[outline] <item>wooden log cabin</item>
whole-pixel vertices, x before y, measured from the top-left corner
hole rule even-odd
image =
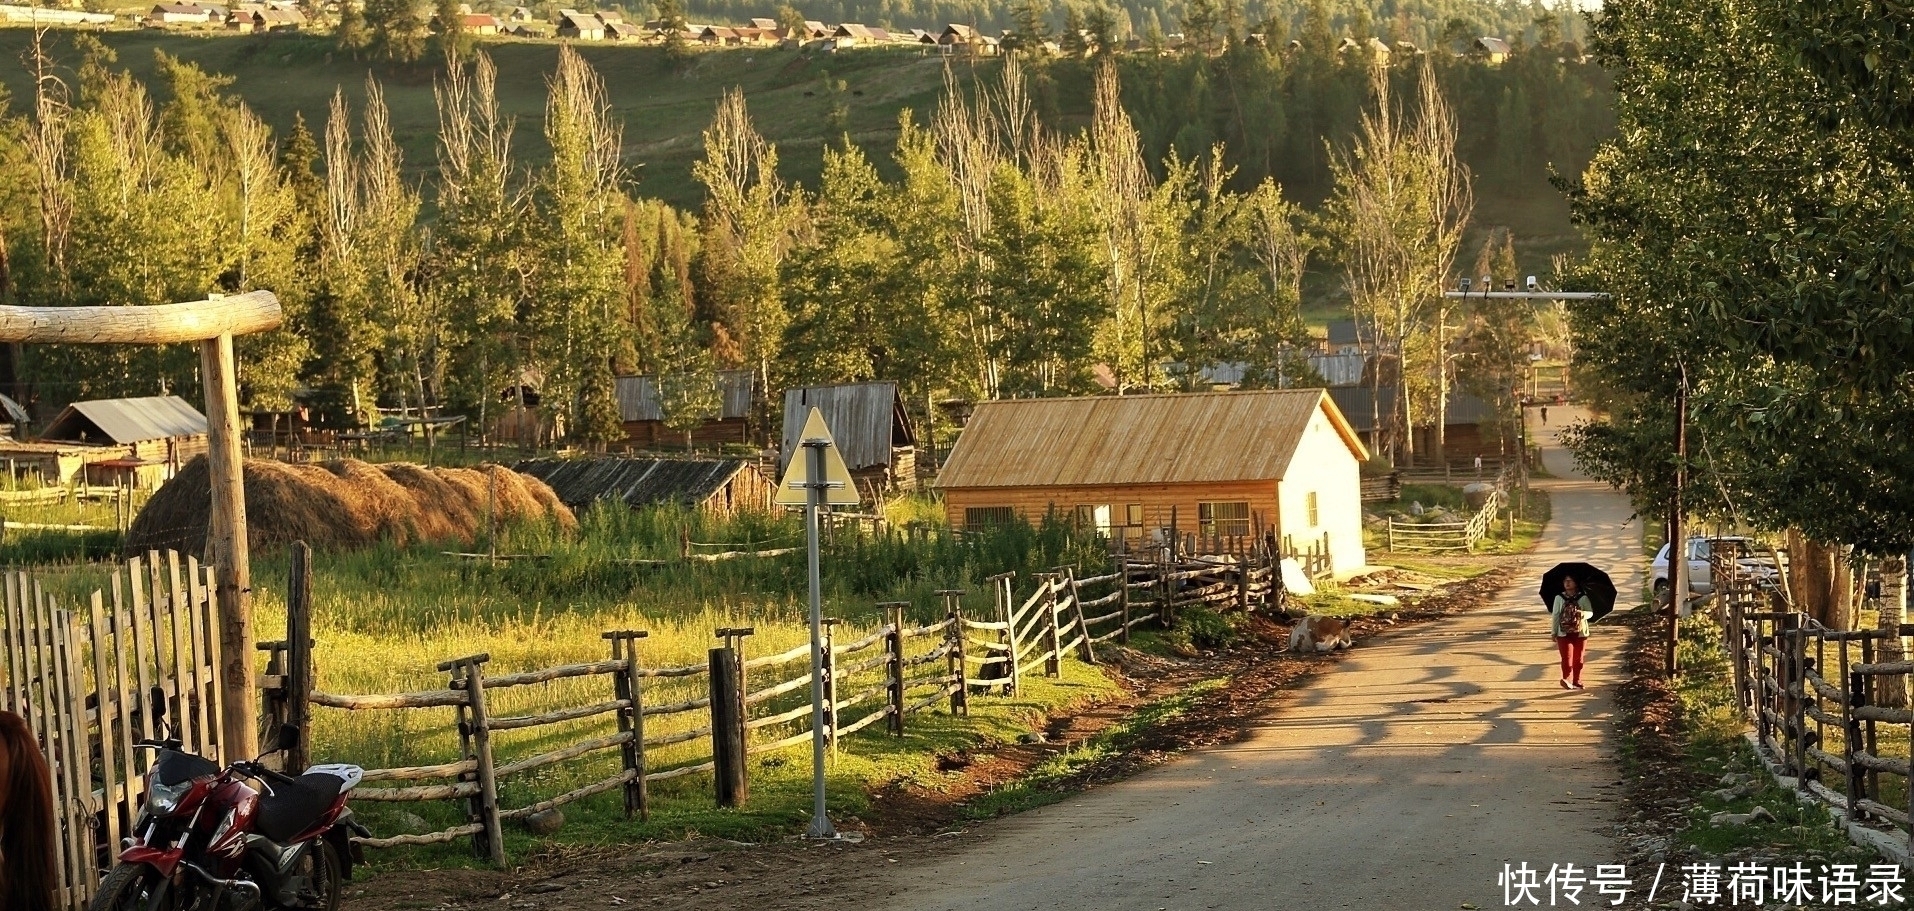
[[[649,375],[616,378],[616,394],[628,449],[686,449],[686,433],[666,426],[666,415],[660,392],[660,379]],[[747,421],[754,397],[754,373],[748,369],[716,372],[711,378],[721,399],[718,413],[707,418],[691,432],[689,442],[693,448],[715,448],[728,443],[750,443]]]
[[[162,396],[84,401],[68,405],[42,431],[39,441],[88,454],[81,457],[89,483],[104,484],[127,483],[141,487],[154,487],[173,476],[186,461],[208,450],[208,419],[178,396]],[[74,481],[62,464],[60,483]]]
[[[1055,509],[1133,547],[1161,542],[1174,522],[1177,532],[1229,539],[1274,531],[1287,550],[1327,540],[1332,572],[1347,572],[1363,565],[1359,464],[1368,459],[1366,448],[1323,389],[1296,389],[1155,395],[1008,400],[979,403],[937,480],[951,526],[968,529],[1019,519],[1036,522]]]
[[[914,426],[894,382],[868,382],[825,386],[800,387],[787,390],[785,394],[779,468],[781,477],[793,454],[802,449],[800,437],[811,407],[819,408],[853,479],[869,500],[890,490],[913,490],[917,487]]]

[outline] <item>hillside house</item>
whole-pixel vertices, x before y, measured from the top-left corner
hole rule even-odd
[[[698,34],[698,39],[701,43],[711,46],[737,46],[742,44],[742,38],[734,28],[723,26],[704,26]]]
[[[605,36],[607,40],[621,42],[639,42],[648,39],[652,34],[639,25],[622,21],[607,21],[605,25]]]
[[[683,447],[686,441],[686,433],[666,426],[667,414],[657,376],[617,377],[615,389],[628,448]],[[716,386],[721,405],[717,414],[706,419],[690,433],[692,446],[713,447],[729,443],[748,443],[747,422],[754,396],[754,372],[749,370],[720,371],[707,379]]]
[[[519,6],[511,9],[505,17],[506,21],[514,25],[530,23],[537,21],[535,14],[527,7]]]
[[[837,47],[841,49],[864,46],[872,46],[880,40],[873,34],[871,29],[859,23],[845,23],[840,25],[832,32],[832,36],[836,41]]]
[[[222,23],[226,20],[228,11],[223,7],[197,3],[164,3],[153,6],[147,21],[164,25],[201,25]]]
[[[800,436],[811,407],[819,408],[852,477],[869,500],[873,492],[916,489],[915,430],[894,382],[866,382],[840,385],[792,388],[785,392],[779,476],[802,447]]]
[[[504,28],[504,24],[497,17],[487,14],[466,14],[461,17],[461,25],[465,33],[469,35],[484,37],[500,35]]]
[[[746,511],[762,512],[770,510],[775,485],[750,461],[739,459],[661,459],[617,457],[589,459],[542,459],[521,461],[513,469],[543,480],[566,505],[579,513],[598,502],[611,501],[636,509],[671,503],[723,517]]]
[[[1274,533],[1287,550],[1327,540],[1332,572],[1346,572],[1364,564],[1358,467],[1369,453],[1324,389],[1294,389],[1154,395],[1003,400],[979,403],[937,479],[952,527],[973,528],[1020,519],[1040,522],[1052,509],[1075,518],[1130,546],[1163,541],[1173,524],[1177,532],[1228,538]]]
[[[603,40],[605,36],[604,22],[595,15],[568,9],[560,9],[557,21],[557,36],[562,39],[571,39],[592,41]]]
[[[1000,40],[983,34],[971,26],[952,23],[947,25],[944,31],[938,36],[937,41],[945,54],[964,56],[994,56],[1000,51]]]
[[[749,19],[750,27],[766,32],[777,32],[779,29],[779,25],[775,19],[759,17]]]
[[[1326,336],[1325,353],[1334,354],[1361,354],[1366,346],[1357,321],[1353,319],[1339,319],[1330,321],[1326,327]]]
[[[1469,56],[1486,62],[1490,64],[1501,64],[1511,55],[1512,49],[1508,42],[1500,38],[1484,36],[1476,39],[1472,42],[1469,52]]]

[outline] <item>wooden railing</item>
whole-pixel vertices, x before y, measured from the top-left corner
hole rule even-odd
[[[1386,528],[1386,549],[1391,552],[1412,551],[1433,553],[1450,552],[1473,552],[1481,539],[1487,536],[1507,499],[1499,487],[1492,491],[1484,505],[1463,521],[1443,522],[1403,522],[1389,516]]]
[[[1914,635],[1914,624],[1891,630],[1832,630],[1796,610],[1782,609],[1731,559],[1713,560],[1725,631],[1725,647],[1733,667],[1733,691],[1763,753],[1789,776],[1799,794],[1839,811],[1848,823],[1867,829],[1884,825],[1908,834],[1914,811],[1914,787],[1906,754],[1891,756],[1884,746],[1907,743],[1914,734],[1914,712],[1902,704],[1883,704],[1884,681],[1897,677],[1904,688],[1914,683],[1914,660],[1883,661],[1883,642]],[[1901,778],[1900,797],[1890,803],[1882,784],[1882,775]]]

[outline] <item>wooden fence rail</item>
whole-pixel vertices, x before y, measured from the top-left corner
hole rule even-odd
[[[1400,522],[1392,516],[1387,519],[1386,534],[1386,549],[1391,552],[1403,551],[1433,553],[1452,552],[1473,553],[1481,540],[1489,534],[1499,514],[1506,506],[1506,498],[1501,489],[1496,487],[1481,508],[1472,513],[1466,520],[1453,522]]]

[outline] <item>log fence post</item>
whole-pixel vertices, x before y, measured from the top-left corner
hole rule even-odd
[[[1878,756],[1878,733],[1875,721],[1871,717],[1863,722],[1862,745],[1869,754]],[[1879,771],[1869,766],[1864,781],[1866,798],[1879,802]],[[1861,704],[1872,705],[1874,700],[1876,678],[1872,675],[1861,675],[1863,685]],[[1876,656],[1873,637],[1862,638],[1862,663],[1873,663]]]
[[[649,632],[641,630],[622,630],[604,632],[600,637],[609,642],[611,660],[622,664],[614,674],[614,697],[623,704],[617,715],[618,732],[628,738],[621,746],[621,759],[624,773],[629,777],[623,788],[624,811],[627,819],[636,814],[641,820],[649,820],[648,791],[645,760],[641,678],[639,674],[638,640],[647,638]]]
[[[1061,676],[1061,640],[1058,615],[1059,607],[1057,597],[1058,581],[1055,573],[1044,573],[1039,575],[1046,594],[1043,605],[1047,654],[1045,662],[1045,675],[1053,679]]]
[[[743,768],[745,760],[741,721],[738,717],[739,691],[737,675],[738,663],[735,650],[728,646],[709,649],[710,710],[716,804],[721,808],[734,808],[741,805],[747,797],[747,785]]]
[[[1842,640],[1839,654],[1840,685],[1845,688],[1842,708],[1843,756],[1846,767],[1844,790],[1849,821],[1856,821],[1860,818],[1857,803],[1862,785],[1860,775],[1862,771],[1855,758],[1857,744],[1860,739],[1860,728],[1853,711],[1865,703],[1864,675],[1851,673],[1847,640]],[[1740,636],[1739,624],[1742,608],[1738,603],[1734,611],[1737,621],[1736,638]]]
[[[947,666],[951,679],[950,712],[954,715],[967,715],[966,652],[962,605],[959,598],[961,591],[946,590],[938,592],[945,597],[947,626],[946,633]]]
[[[500,867],[506,864],[496,776],[483,680],[483,666],[489,659],[489,654],[481,653],[437,664],[437,670],[451,674],[450,688],[464,690],[467,703],[461,707],[460,735],[462,744],[467,745],[466,758],[474,759],[477,791],[469,801],[470,820],[484,827],[474,838],[475,854]]]
[[[294,726],[298,733],[296,744],[286,755],[284,763],[287,771],[296,775],[308,768],[311,756],[310,705],[313,676],[313,643],[311,629],[311,594],[312,550],[305,541],[297,541],[291,547],[287,603],[287,658],[283,690],[283,723]]]
[[[1127,554],[1120,553],[1113,556],[1113,566],[1117,579],[1119,595],[1119,620],[1120,626],[1117,639],[1121,643],[1127,645],[1130,640],[1130,615],[1131,605],[1129,584],[1130,580],[1130,570]]]
[[[717,628],[714,635],[724,641],[724,645],[732,650],[735,665],[736,699],[736,720],[739,742],[749,745],[748,724],[748,677],[745,662],[745,639],[755,634],[755,627]],[[744,778],[748,792],[749,764],[742,764],[738,772]],[[829,655],[827,650],[826,657],[828,663]]]
[[[1074,568],[1069,568],[1064,571],[1069,593],[1081,640],[1082,659],[1087,663],[1096,664],[1096,659],[1091,632],[1088,626],[1087,615],[1083,607],[1080,584],[1076,577]]]
[[[903,655],[904,608],[909,602],[888,602],[877,605],[885,611],[889,628],[884,638],[886,661],[888,709],[890,716],[887,726],[893,736],[902,737],[904,733],[905,687],[904,679],[905,669]]]
[[[991,585],[993,600],[997,606],[997,619],[1006,625],[1000,636],[1008,657],[1004,693],[1005,697],[1015,697],[1020,690],[1021,674],[1017,656],[1020,649],[1014,595],[1011,585],[1015,571],[995,575],[987,578],[986,582]]]

